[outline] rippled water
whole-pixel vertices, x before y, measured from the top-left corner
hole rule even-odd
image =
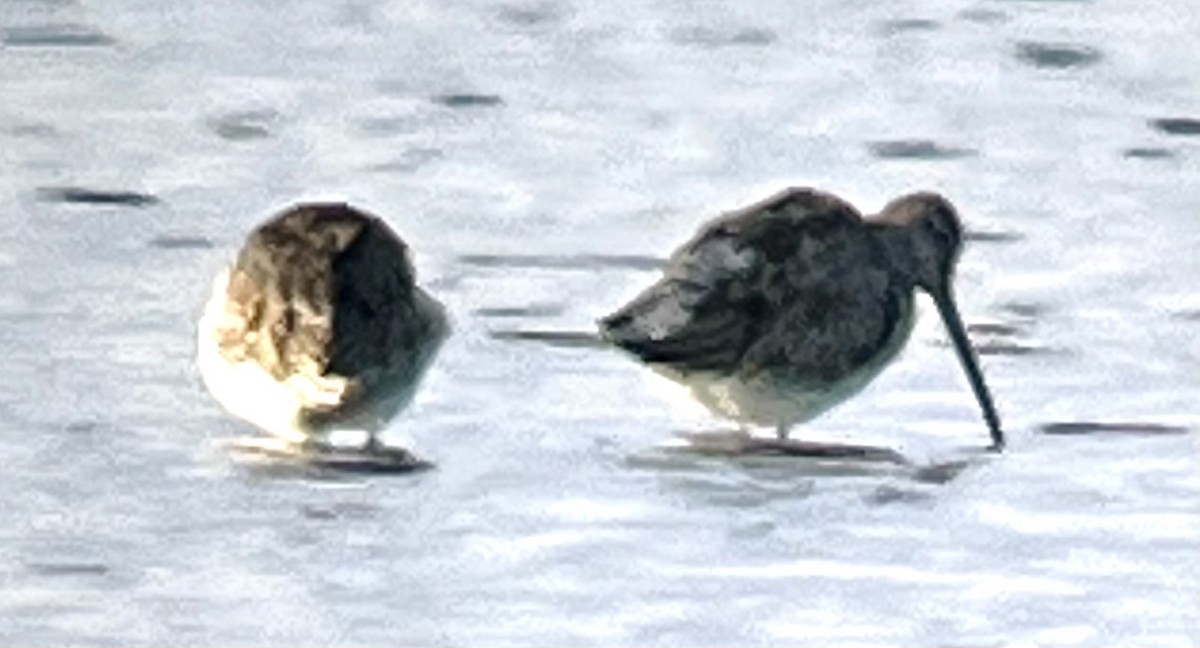
[[[0,10],[0,526],[0,642],[9,645],[425,645],[1200,646],[1200,469],[1196,327],[1200,317],[1199,12],[1192,2],[1017,1],[684,3],[460,2],[243,2],[234,10],[203,2],[4,0]],[[704,219],[791,184],[821,185],[872,211],[902,191],[934,187],[956,200],[973,234],[956,286],[1013,443],[1003,457],[979,454],[987,435],[932,311],[926,312],[904,356],[859,397],[804,429],[804,436],[889,444],[919,462],[966,461],[961,473],[765,458],[703,458],[660,448],[678,430],[718,429],[721,424],[667,399],[634,362],[574,337],[654,278],[656,264]],[[216,442],[250,433],[203,394],[192,363],[192,327],[213,276],[255,222],[296,199],[341,196],[383,214],[415,247],[424,282],[450,305],[457,327],[416,402],[390,431],[439,464],[433,472],[381,480],[236,465]]]

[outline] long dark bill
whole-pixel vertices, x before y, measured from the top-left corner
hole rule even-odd
[[[948,287],[930,292],[948,331],[953,346],[981,408],[993,442],[990,449],[997,451],[1002,450],[1005,444],[1005,440],[993,401],[984,379],[960,316],[955,302]]]

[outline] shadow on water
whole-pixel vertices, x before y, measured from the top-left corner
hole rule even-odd
[[[866,504],[875,505],[923,503],[932,500],[937,490],[954,480],[971,466],[987,460],[991,453],[980,453],[921,465],[871,460],[786,456],[767,454],[750,454],[717,456],[710,453],[682,450],[677,447],[657,447],[626,456],[624,467],[655,473],[664,486],[702,497],[712,504],[742,507],[758,506],[776,501],[808,498],[827,491],[827,486],[843,492],[847,486]]]
[[[335,481],[359,477],[394,476],[418,474],[434,469],[434,464],[418,457],[403,448],[391,446],[383,446],[373,452],[353,448],[343,448],[299,451],[279,449],[275,440],[251,437],[235,439],[222,444],[235,464],[249,473],[258,476],[277,478],[316,479]]]
[[[914,482],[929,484],[946,484],[958,477],[967,467],[996,455],[988,451],[973,448],[960,450],[955,458],[922,463],[915,463],[891,448],[880,446],[808,443],[796,441],[779,442],[772,438],[758,437],[749,445],[739,442],[738,448],[714,450],[712,443],[695,443],[690,440],[698,437],[744,439],[745,435],[737,432],[695,433],[678,433],[679,438],[626,457],[625,464],[630,467],[652,469],[665,472],[707,470],[729,467],[751,475],[761,474],[773,477],[781,475],[812,477],[852,477],[875,476],[901,477]],[[845,448],[854,452],[780,452],[774,446],[779,443],[828,448]]]
[[[244,460],[235,460],[236,468],[247,476],[264,479],[281,480],[314,481],[339,484],[359,483],[364,479],[416,476],[435,469],[431,463],[416,468],[384,469],[360,467],[355,468],[322,466],[300,461],[272,460],[261,459],[252,461]]]

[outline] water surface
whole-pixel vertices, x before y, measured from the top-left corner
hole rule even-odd
[[[245,2],[234,8],[199,2],[6,0],[0,8],[0,501],[0,643],[27,646],[353,645],[1192,646],[1200,644],[1200,487],[1197,320],[1200,80],[1195,3],[960,1],[879,3],[409,2]],[[793,184],[825,187],[872,211],[904,191],[931,187],[953,198],[976,233],[960,263],[957,290],[1012,443],[1004,456],[979,455],[987,435],[929,304],[905,354],[862,395],[799,432],[807,438],[881,443],[922,462],[967,461],[964,469],[938,479],[884,466],[685,456],[657,447],[677,432],[719,429],[722,424],[668,399],[634,362],[575,337],[654,279],[658,263],[705,219]],[[440,465],[436,471],[385,479],[254,469],[235,464],[215,443],[252,432],[223,414],[202,390],[193,365],[193,326],[214,275],[257,221],[299,198],[346,198],[385,216],[413,245],[423,281],[448,303],[457,327],[412,409],[388,431]]]

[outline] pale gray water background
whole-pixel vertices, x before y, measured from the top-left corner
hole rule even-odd
[[[1155,118],[1200,118],[1200,10],[1194,2],[940,0],[936,2],[438,2],[271,2],[2,0],[0,19],[0,644],[8,646],[510,645],[1035,646],[1200,646],[1200,348],[1200,137],[1154,126]],[[636,363],[606,350],[496,339],[494,330],[583,330],[654,278],[653,262],[687,238],[702,220],[792,184],[824,186],[871,210],[904,191],[932,187],[953,198],[976,233],[961,263],[957,288],[1012,442],[1007,454],[980,458],[985,429],[932,311],[927,309],[906,353],[864,393],[798,434],[886,443],[921,461],[969,456],[973,464],[946,484],[919,482],[904,470],[676,456],[656,447],[678,430],[720,427],[660,398]],[[450,306],[457,327],[412,409],[392,426],[440,467],[418,476],[318,478],[236,465],[214,442],[251,433],[204,394],[193,366],[193,326],[214,275],[255,223],[295,199],[341,196],[383,214],[414,246],[424,282]],[[1045,425],[1097,420],[1160,424],[1159,432],[1044,435]],[[144,193],[105,205],[61,187]]]

